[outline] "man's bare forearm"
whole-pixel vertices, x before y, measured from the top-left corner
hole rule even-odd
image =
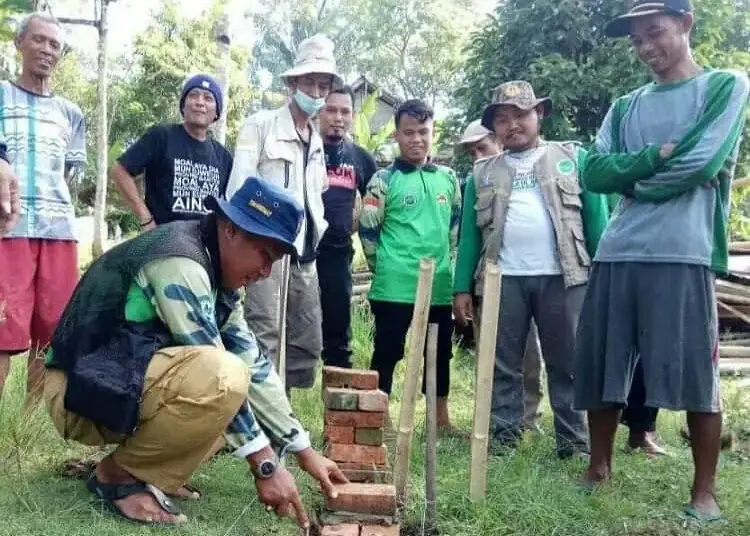
[[[146,223],[153,218],[150,212],[141,196],[134,179],[118,162],[112,166],[111,175],[114,183],[122,196],[125,203],[128,207],[139,219],[141,223]]]

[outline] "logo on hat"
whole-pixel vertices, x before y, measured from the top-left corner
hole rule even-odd
[[[206,80],[204,80],[201,84],[203,88],[209,89],[210,87],[210,82]]]
[[[522,92],[520,85],[516,83],[511,83],[506,86],[504,93],[506,98],[514,98],[520,96]]]
[[[272,210],[267,207],[259,202],[253,199],[251,199],[248,204],[249,207],[255,209],[260,212],[267,217],[271,217],[273,213]]]

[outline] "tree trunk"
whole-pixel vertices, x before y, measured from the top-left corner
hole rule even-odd
[[[217,76],[218,81],[221,86],[223,94],[224,108],[221,112],[221,116],[214,126],[214,133],[216,140],[225,145],[227,126],[227,112],[229,105],[229,97],[231,65],[231,33],[228,13],[225,12],[218,24],[216,28],[216,38],[218,55]]]
[[[104,253],[108,234],[105,218],[106,212],[108,161],[107,88],[107,17],[109,0],[101,0],[100,16],[97,26],[99,36],[98,45],[97,115],[96,122],[97,139],[96,144],[97,157],[96,162],[96,187],[94,213],[94,228],[93,257],[97,258]]]

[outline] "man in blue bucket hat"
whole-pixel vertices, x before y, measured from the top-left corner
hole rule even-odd
[[[245,323],[239,289],[268,276],[274,263],[285,254],[292,254],[303,216],[302,206],[275,186],[256,178],[248,178],[229,202],[213,196],[206,201],[213,212],[196,221],[178,221],[160,226],[112,249],[94,262],[80,281],[56,331],[46,363],[45,399],[54,425],[62,436],[89,445],[117,444],[116,449],[99,464],[86,487],[116,513],[128,519],[151,524],[178,524],[188,521],[172,499],[200,499],[200,494],[187,482],[222,434],[235,455],[249,461],[260,501],[281,516],[295,516],[303,529],[310,525],[292,476],[276,460],[288,451],[297,455],[299,466],[316,478],[326,494],[334,494],[333,484],[347,481],[336,465],[313,450],[306,432],[293,414],[279,378]]]

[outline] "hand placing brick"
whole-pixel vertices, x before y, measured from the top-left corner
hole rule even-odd
[[[400,536],[400,526],[396,524],[397,525],[383,526],[371,525],[361,526],[361,536]]]
[[[358,402],[359,401],[358,409],[361,411],[370,412],[384,412],[388,411],[389,405],[388,407],[389,400],[388,396],[385,392],[378,390],[366,391],[359,392]]]
[[[374,390],[378,388],[378,373],[375,371],[356,369],[348,369],[336,367],[323,367],[323,385],[329,387],[348,388],[362,390]]]
[[[337,426],[348,426],[358,428],[380,428],[384,426],[385,422],[385,414],[381,413],[352,411],[346,411],[326,410],[325,417],[325,424]]]
[[[386,463],[387,455],[387,450],[384,445],[378,446],[350,445],[343,444],[329,444],[326,449],[326,456],[332,460],[337,462],[358,463],[364,464],[383,465]]]
[[[323,526],[320,532],[320,536],[360,536],[360,529],[359,525],[355,524],[345,524],[343,525],[329,525]]]
[[[344,388],[324,387],[324,399],[325,407],[329,409],[347,411],[355,411],[358,409],[359,395],[360,391]]]
[[[355,429],[352,427],[326,425],[324,428],[324,440],[329,443],[346,444],[355,444]],[[370,429],[361,429],[365,431]]]
[[[396,515],[396,486],[390,485],[350,483],[336,486],[338,496],[334,499],[327,497],[326,506],[329,510],[388,516]]]

